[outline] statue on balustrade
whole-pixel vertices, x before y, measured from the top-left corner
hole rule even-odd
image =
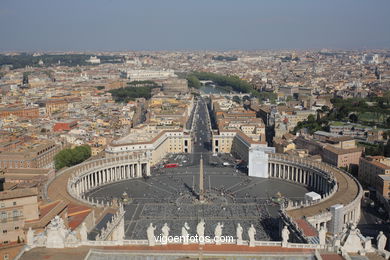
[[[384,251],[386,246],[387,238],[384,234],[383,231],[380,231],[376,239],[377,241],[377,247],[379,251]]]
[[[250,247],[254,247],[255,245],[255,240],[256,230],[253,224],[252,223],[249,229],[248,229],[249,245]]]
[[[204,244],[205,240],[204,239],[205,223],[205,222],[202,218],[201,221],[197,224],[196,231],[199,238],[199,242],[200,244]]]
[[[238,223],[236,228],[237,244],[238,245],[242,245],[242,239],[243,229],[241,225],[239,224],[241,223]]]
[[[34,242],[34,232],[30,226],[29,229],[28,229],[26,237],[27,241],[27,245],[29,246],[33,246]]]
[[[225,226],[219,222],[218,222],[216,227],[215,230],[214,234],[215,236],[215,241],[217,245],[220,245],[221,244],[222,228]]]
[[[155,246],[155,239],[154,232],[156,228],[157,227],[153,226],[153,223],[150,223],[149,227],[147,229],[147,237],[149,246]]]
[[[165,223],[162,228],[161,230],[162,232],[162,243],[166,245],[167,243],[170,229],[167,223]]]
[[[283,230],[282,231],[282,247],[287,247],[289,238],[290,232],[287,227],[288,226],[284,226]]]
[[[87,233],[87,228],[85,222],[83,222],[80,229],[80,233],[79,231],[81,241],[83,242],[88,240],[87,235],[88,231]]]
[[[319,241],[320,245],[325,245],[326,243],[326,232],[327,232],[325,227],[321,226],[320,230],[319,231]]]
[[[181,235],[183,239],[183,245],[188,245],[189,243],[189,238],[188,240],[189,235],[188,230],[190,230],[190,228],[187,222],[185,222],[183,228],[182,226]]]

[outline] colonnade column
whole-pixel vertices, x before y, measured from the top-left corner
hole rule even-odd
[[[148,161],[146,164],[146,172],[147,170],[146,175],[149,176],[151,175],[150,168],[150,164]]]
[[[137,164],[137,171],[136,176],[138,177],[142,177],[141,171],[142,169],[141,168],[141,164],[139,161]]]

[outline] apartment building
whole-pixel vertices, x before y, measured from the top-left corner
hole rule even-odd
[[[192,137],[181,129],[168,129],[152,125],[141,125],[131,129],[130,133],[125,136],[113,141],[105,150],[106,156],[109,157],[126,154],[144,153],[149,157],[151,165],[153,165],[157,163],[169,153],[190,153],[192,150]]]
[[[379,194],[383,197],[389,199],[390,197],[390,159],[383,156],[368,156],[364,158],[360,158],[359,165],[358,177],[360,181],[364,184],[374,188],[377,192]]]
[[[9,151],[3,152],[0,153],[0,169],[3,168],[49,168],[53,167],[54,163],[54,156],[61,150],[61,146],[56,144],[51,141],[38,141],[34,140],[23,144],[16,147],[16,148]]]
[[[21,189],[9,190],[0,192],[0,219],[1,223],[0,228],[0,244],[6,244],[24,240],[24,232],[23,230],[26,222],[39,219],[38,200],[37,198],[38,192],[36,188],[27,188]]]
[[[231,153],[236,157],[248,162],[249,158],[249,149],[259,146],[267,146],[265,135],[265,126],[263,120],[259,118],[256,118],[256,112],[249,110],[245,110],[242,106],[224,98],[212,98],[211,105],[218,129],[213,132],[212,139],[212,151],[215,153]]]
[[[363,148],[357,148],[359,147],[346,149],[339,148],[329,145],[328,145],[323,148],[321,155],[323,161],[333,165],[337,167],[341,167],[345,168],[350,169],[359,165],[359,158],[362,156]]]
[[[6,108],[8,107],[4,108],[0,108],[0,118],[4,118],[12,115],[17,117],[33,119],[34,118],[39,118],[39,108],[37,107],[26,108],[22,107],[12,107]]]

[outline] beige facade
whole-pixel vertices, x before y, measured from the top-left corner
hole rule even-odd
[[[67,109],[68,107],[68,103],[70,103],[66,100],[59,99],[57,100],[50,100],[46,102],[46,113],[49,117],[50,116],[54,113],[59,111],[63,111]]]
[[[53,167],[54,156],[60,151],[61,147],[50,141],[44,142],[30,142],[16,148],[10,151],[0,153],[0,169],[3,168],[49,168]]]
[[[236,157],[248,162],[249,149],[258,146],[267,146],[265,140],[255,141],[240,131],[237,130],[233,131],[222,131],[217,134],[212,135],[212,149],[213,153],[230,153]]]
[[[132,129],[132,131],[129,135],[114,141],[105,149],[107,157],[111,157],[119,155],[132,154],[141,152],[147,154],[150,164],[153,165],[157,163],[169,153],[190,153],[192,150],[192,139],[190,135],[178,129],[176,130],[167,130],[145,125],[147,126],[142,126],[136,129]]]
[[[363,150],[359,148],[345,149],[336,148],[332,146],[329,145],[324,147],[321,154],[323,161],[333,165],[337,167],[344,167],[349,169],[350,167],[359,165],[359,158],[361,157],[362,153]]]
[[[38,192],[36,188],[28,188],[24,189],[9,190],[0,192],[0,219],[1,223],[0,228],[0,243],[6,244],[20,240],[24,239],[24,233],[23,229],[26,221],[29,221],[39,219],[38,202],[37,198]]]
[[[360,181],[364,184],[368,185],[376,189],[376,191],[380,194],[385,198],[390,198],[390,159],[382,156],[371,156],[364,158],[360,158],[359,167],[358,177]]]
[[[237,131],[224,131],[214,135],[212,137],[212,151],[215,153],[231,153],[233,141],[236,135]]]
[[[242,105],[228,99],[219,97],[212,97],[211,103],[211,107],[217,124],[218,130],[214,131],[212,138],[212,149],[213,153],[230,153],[239,158],[247,162],[249,154],[249,149],[259,145],[262,146],[266,146],[265,133],[265,126],[263,120],[256,117],[256,112],[249,110],[245,110]]]

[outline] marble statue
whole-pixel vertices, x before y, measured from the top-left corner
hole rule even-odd
[[[63,219],[62,219],[58,216],[54,217],[49,224],[46,229],[47,238],[46,243],[46,247],[49,248],[64,248],[65,246],[65,240],[68,232],[66,228],[65,227]]]
[[[32,245],[33,247],[34,241],[34,232],[30,226],[29,229],[28,229],[26,237],[27,241],[27,245],[31,247]]]
[[[187,222],[185,222],[183,228],[182,226],[181,235],[183,239],[183,245],[187,245],[189,244],[189,240],[188,239],[189,235],[188,230],[190,230],[190,228]]]
[[[361,237],[360,232],[357,228],[356,230],[356,226],[352,224],[349,228],[349,230],[347,229],[345,236],[342,236],[346,238],[345,239],[342,244],[342,249],[349,253],[356,253],[364,251],[364,249],[362,243],[362,235]]]
[[[116,230],[118,234],[118,241],[122,244],[125,237],[125,230],[124,215],[122,215],[121,219],[118,226],[117,226]],[[123,212],[122,212],[123,214],[125,213]]]
[[[147,237],[149,246],[155,246],[155,239],[154,232],[156,228],[157,227],[153,226],[153,223],[150,223],[149,227],[147,229]]]
[[[79,233],[81,241],[84,242],[88,240],[87,235],[87,228],[85,222],[83,222],[80,229]]]
[[[42,234],[38,234],[36,238],[36,242],[35,242],[37,246],[42,247],[46,246],[47,238],[44,234],[45,233],[40,233]]]
[[[76,236],[76,233],[74,231],[70,231],[66,238],[66,242],[68,245],[69,247],[69,244],[73,244],[73,247],[76,246],[76,245],[79,241]]]
[[[319,244],[321,245],[325,245],[326,243],[326,232],[327,232],[325,228],[322,225],[319,231]]]
[[[166,245],[167,243],[170,229],[167,223],[165,223],[162,228],[161,230],[162,232],[162,244]]]
[[[380,231],[376,239],[377,241],[377,247],[379,251],[384,251],[386,246],[387,238],[384,234],[383,231]]]
[[[287,247],[289,238],[290,232],[287,227],[288,226],[284,226],[283,230],[282,231],[282,247]]]
[[[241,225],[239,224],[241,223],[238,223],[236,228],[237,244],[238,245],[242,245],[242,239],[243,229]]]
[[[218,222],[214,232],[216,244],[219,245],[221,244],[222,228],[225,226],[219,222]]]
[[[199,243],[201,244],[205,244],[204,234],[205,228],[205,223],[203,219],[201,219],[201,221],[197,224],[196,231],[199,239]]]
[[[253,224],[252,223],[248,230],[249,244],[250,247],[254,247],[255,245],[255,240],[256,230]]]

